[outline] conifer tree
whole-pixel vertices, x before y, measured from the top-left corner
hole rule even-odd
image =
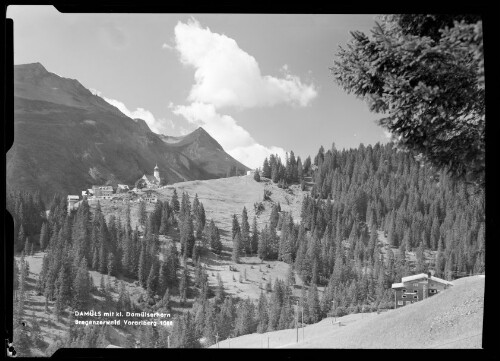
[[[224,286],[223,287],[223,282],[220,276],[220,273],[217,273],[217,284],[215,292],[215,302],[218,304],[222,303],[224,299],[225,295]]]
[[[265,293],[261,291],[258,303],[257,309],[258,315],[258,319],[257,332],[259,333],[263,333],[267,331],[268,323],[269,323],[268,314],[268,306],[267,299]]]
[[[30,244],[29,239],[27,236],[26,239],[23,250],[26,256],[32,255],[30,253],[30,248],[31,242]]]
[[[267,157],[266,157],[263,164],[263,172],[262,176],[267,178],[271,178],[271,170]]]
[[[63,264],[63,265],[60,269],[58,277],[58,286],[57,297],[62,307],[69,303],[72,299],[71,284],[70,274],[69,269],[67,265]]]
[[[257,168],[254,172],[254,179],[256,182],[260,182],[260,175],[258,170]]]
[[[216,330],[216,317],[215,304],[209,303],[206,308],[205,313],[204,327],[203,332],[203,336],[206,340],[207,345],[211,345],[215,344],[217,331]]]
[[[242,212],[241,231],[241,238],[240,251],[245,254],[247,255],[251,254],[250,233],[250,229],[246,207],[244,207]]]
[[[163,307],[166,311],[170,310],[170,290],[171,289],[167,288],[164,293],[161,303],[161,307]]]
[[[256,254],[258,253],[259,240],[259,236],[258,232],[257,225],[256,217],[254,216],[253,220],[252,229],[252,234],[250,240],[250,253],[255,255]]]
[[[278,207],[273,205],[269,221],[269,224],[270,228],[274,228],[274,230],[277,226],[279,218]]]
[[[87,304],[90,299],[91,285],[89,282],[89,276],[87,268],[87,262],[84,257],[80,262],[76,277],[73,282],[73,307],[78,310],[84,310]]]
[[[156,262],[152,262],[149,274],[147,281],[147,293],[149,297],[155,297],[153,296],[157,293],[158,281],[158,272]]]
[[[43,251],[48,246],[49,236],[48,227],[46,222],[45,221],[42,225],[40,233],[40,250]]]
[[[142,287],[145,289],[147,288],[147,279],[149,275],[150,269],[148,266],[147,258],[147,254],[146,247],[144,243],[142,243],[139,259],[138,270],[138,275],[139,281]]]
[[[185,266],[181,275],[179,289],[180,297],[180,301],[181,305],[185,303],[187,299],[188,295],[189,281],[189,275],[188,277],[186,266]]]
[[[236,214],[233,215],[232,226],[232,238],[234,239],[237,233],[240,233],[241,230],[240,227]]]
[[[146,202],[143,200],[142,199],[139,203],[138,214],[137,216],[140,224],[144,227],[146,225],[147,217],[146,206]]]
[[[239,232],[238,232],[233,239],[233,245],[232,258],[232,262],[237,263],[239,263],[240,262],[239,257],[240,257],[241,237]]]
[[[235,311],[232,297],[229,296],[225,298],[224,302],[221,307],[220,311],[217,315],[216,320],[217,318],[217,329],[221,340],[224,340],[231,336],[232,332],[234,329]]]
[[[175,213],[179,213],[180,209],[180,205],[177,192],[175,188],[174,189],[173,194],[171,200],[171,208]]]
[[[222,244],[220,240],[220,236],[219,231],[214,222],[212,218],[209,228],[210,236],[210,246],[211,248],[214,253],[219,255],[222,251]]]

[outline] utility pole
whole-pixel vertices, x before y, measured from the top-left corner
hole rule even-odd
[[[296,321],[296,341],[298,344],[298,314],[299,306],[299,302],[297,299],[297,305],[295,317]]]
[[[304,340],[304,326],[303,311],[303,305],[301,309],[302,311],[302,327],[303,333],[302,331],[303,335],[303,342]]]
[[[218,337],[219,337],[218,333],[215,335],[216,339],[217,348],[219,348]]]

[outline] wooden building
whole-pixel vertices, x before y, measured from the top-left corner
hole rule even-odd
[[[392,288],[395,292],[395,306],[396,308],[410,304],[434,295],[448,288],[453,285],[451,282],[432,276],[430,272],[404,277],[402,278],[402,282],[392,284]]]

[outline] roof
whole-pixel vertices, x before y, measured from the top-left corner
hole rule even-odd
[[[453,285],[453,283],[440,278],[438,278],[433,276],[428,278],[431,279],[429,280],[436,282],[445,284],[449,285]]]
[[[68,195],[67,199],[68,198],[70,200],[79,200],[79,196],[77,195]]]
[[[423,273],[419,274],[405,277],[402,277],[402,282],[404,283],[416,280],[423,278],[427,278],[429,276],[425,273]]]
[[[159,183],[158,179],[152,175],[146,175],[146,173],[143,177],[144,179],[145,177],[147,181],[151,183]]]
[[[118,184],[117,186],[120,188],[129,188],[129,186],[124,184]]]
[[[404,284],[402,283],[394,283],[391,288],[400,288],[404,287]]]
[[[443,279],[432,276],[428,276],[428,274],[424,273],[419,274],[405,277],[402,278],[402,283],[410,282],[415,280],[422,279],[422,278],[429,279],[435,282],[441,283],[443,284],[452,285],[452,283]]]
[[[113,188],[112,186],[97,186],[95,185],[91,188],[96,189],[107,190],[111,190],[112,192]]]

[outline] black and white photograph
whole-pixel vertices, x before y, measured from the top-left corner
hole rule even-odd
[[[13,20],[13,85],[13,143],[6,153],[6,209],[11,218],[13,251],[5,256],[12,260],[12,338],[7,352],[16,357],[49,357],[61,349],[172,349],[482,349],[485,290],[485,83],[482,16],[474,13],[343,14],[187,13],[70,13],[48,5],[9,5],[5,17]]]

